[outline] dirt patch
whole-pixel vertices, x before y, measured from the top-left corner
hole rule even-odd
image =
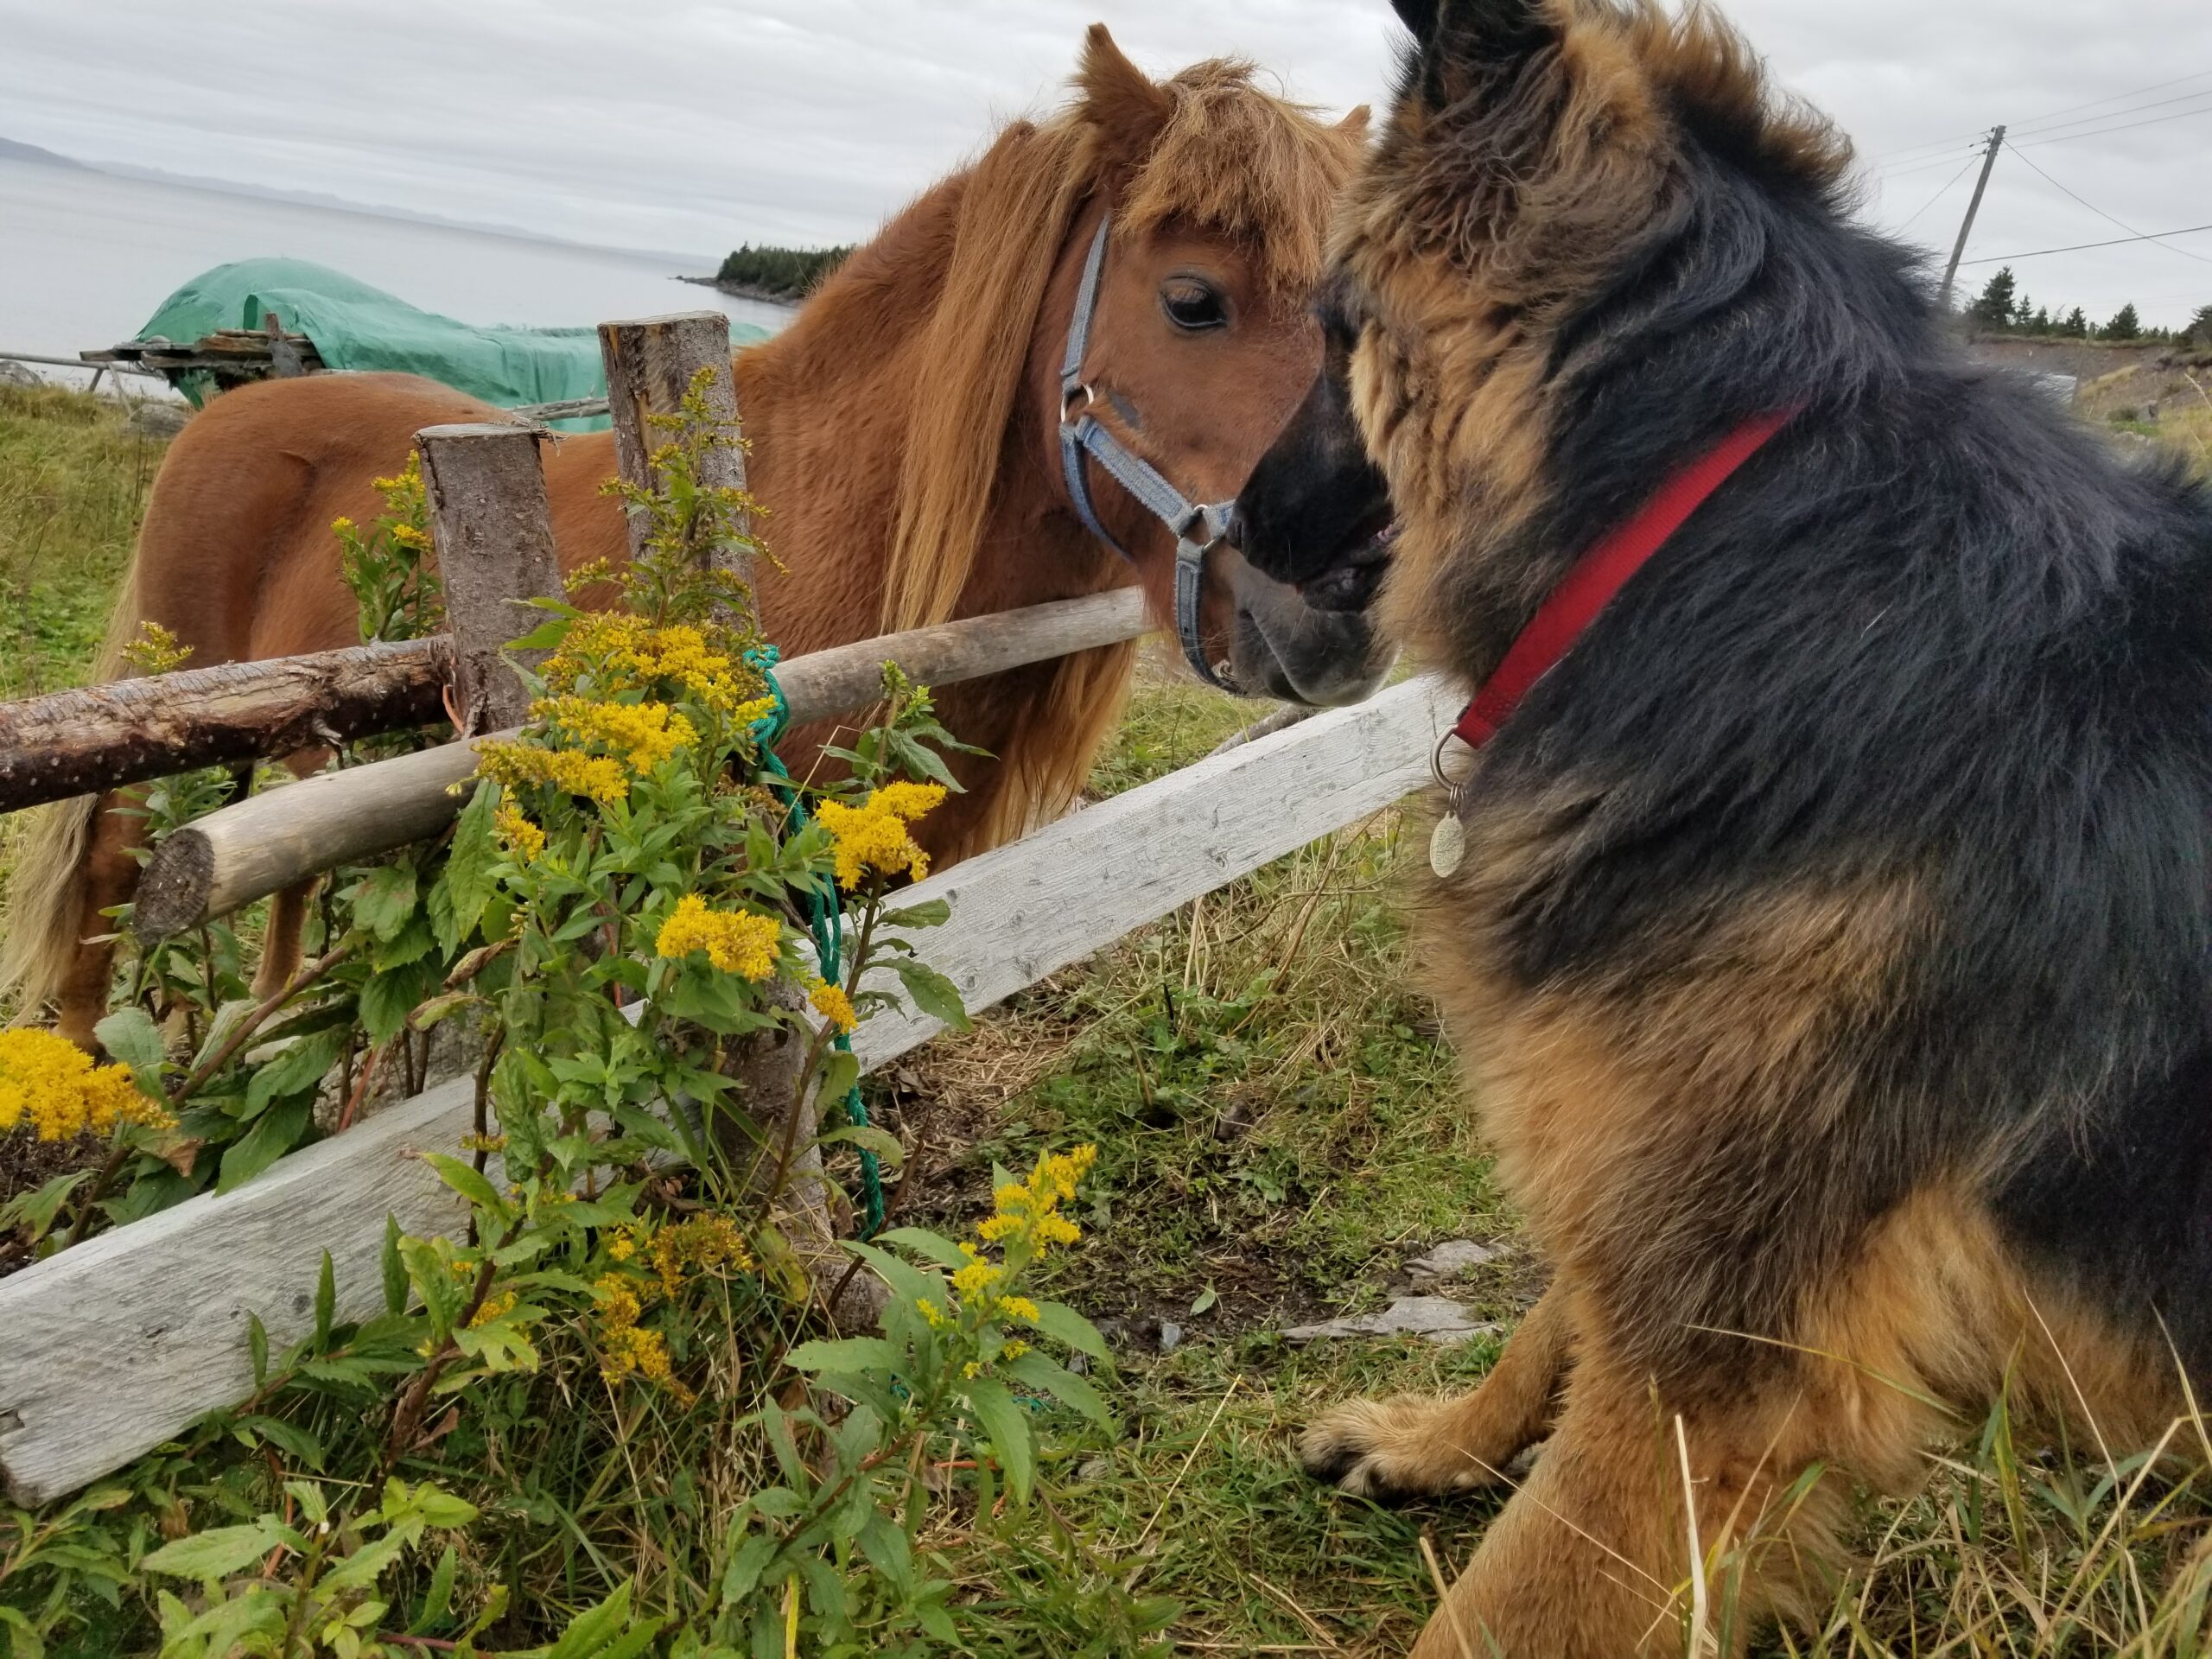
[[[97,1168],[105,1157],[107,1144],[100,1136],[90,1135],[61,1141],[43,1141],[30,1134],[17,1132],[0,1136],[0,1205],[71,1172]],[[30,1257],[18,1247],[15,1234],[0,1234],[0,1278],[30,1264]]]

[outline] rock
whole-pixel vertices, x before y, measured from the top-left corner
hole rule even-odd
[[[27,388],[36,388],[44,384],[37,374],[26,365],[11,360],[0,360],[0,385]]]
[[[1163,1357],[1171,1354],[1180,1343],[1184,1335],[1183,1326],[1175,1322],[1163,1319],[1158,1322],[1155,1340],[1156,1351]]]
[[[1380,1312],[1288,1329],[1281,1332],[1287,1342],[1300,1345],[1323,1338],[1418,1335],[1439,1345],[1452,1345],[1479,1335],[1494,1334],[1499,1326],[1476,1319],[1465,1306],[1447,1299],[1427,1296],[1407,1296],[1395,1299],[1388,1308]]]
[[[1445,1278],[1493,1261],[1502,1254],[1500,1247],[1465,1239],[1446,1240],[1404,1264],[1407,1274],[1416,1277]]]
[[[144,400],[135,404],[125,423],[129,429],[143,435],[164,438],[174,436],[183,429],[193,413],[188,404],[165,400]]]

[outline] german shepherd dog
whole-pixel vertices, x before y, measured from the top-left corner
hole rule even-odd
[[[1556,1274],[1480,1389],[1463,1398],[1347,1403],[1305,1432],[1308,1466],[1358,1494],[1437,1494],[1483,1486],[1537,1438],[1550,1440],[1414,1650],[1422,1659],[1680,1652],[1677,1602],[1699,1548],[1740,1552],[1749,1620],[1826,1596],[1851,1482],[1901,1490],[2001,1392],[2113,1450],[2147,1446],[2212,1380],[2212,497],[2170,465],[2130,469],[2037,391],[1956,351],[1914,255],[1851,220],[1846,144],[1821,118],[1770,91],[1757,57],[1718,19],[1616,0],[1395,0],[1414,35],[1389,122],[1342,207],[1322,309],[1327,366],[1240,501],[1246,557],[1313,593],[1356,587],[1395,517],[1379,605],[1417,652],[1470,689],[1482,684],[1580,554],[1746,423],[1783,422],[1621,588],[1485,746],[1450,801],[1465,852],[1432,891],[1424,956],[1502,1172]]]

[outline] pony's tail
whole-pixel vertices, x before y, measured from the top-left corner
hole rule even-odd
[[[91,842],[100,796],[86,795],[60,801],[0,823],[0,848],[12,840],[17,854],[7,875],[4,907],[0,907],[0,1006],[16,1004],[12,1025],[40,1019],[46,1004],[57,994],[79,943],[77,928],[82,867]],[[128,663],[124,652],[138,632],[136,557],[116,602],[95,667],[95,680],[103,683],[124,677]]]

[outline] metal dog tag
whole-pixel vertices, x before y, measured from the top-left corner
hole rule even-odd
[[[1440,879],[1451,876],[1463,861],[1465,844],[1465,829],[1455,808],[1438,821],[1432,832],[1429,843],[1429,861],[1433,874]]]

